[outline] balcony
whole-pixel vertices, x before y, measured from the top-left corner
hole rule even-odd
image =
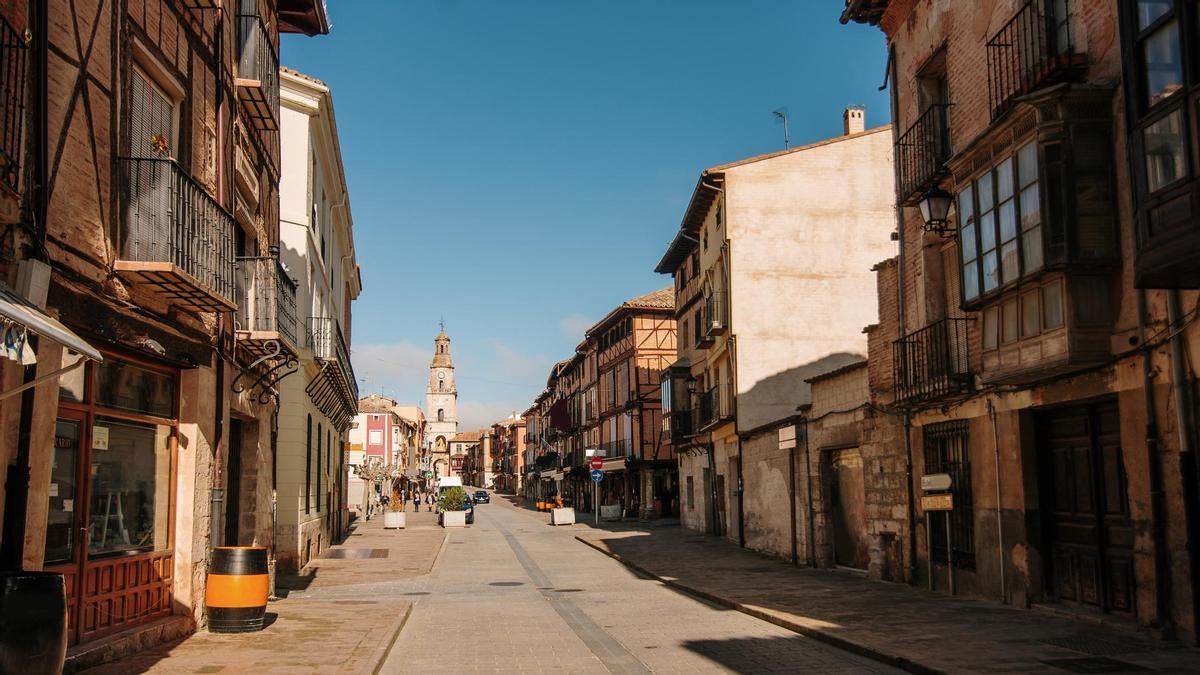
[[[732,387],[728,384],[715,386],[700,394],[699,403],[698,425],[697,430],[702,432],[718,423],[734,419],[734,399]]]
[[[7,22],[0,18],[0,183],[15,192],[19,184],[23,123],[24,115],[26,46],[20,34]]]
[[[934,104],[922,113],[897,141],[895,155],[898,166],[898,200],[901,205],[914,206],[925,193],[950,173],[945,164],[950,155],[950,141],[948,119],[949,104]]]
[[[633,447],[633,439],[618,439],[602,443],[600,447],[603,453],[603,457],[606,459],[625,457],[631,456]]]
[[[279,130],[279,59],[273,42],[262,19],[255,13],[237,13],[238,41],[238,69],[236,81],[239,101],[255,129],[269,131]]]
[[[235,311],[234,262],[235,220],[202,187],[183,172],[172,159],[121,158],[119,162],[124,186],[119,253],[113,269],[124,281],[159,297],[169,304],[207,312]]]
[[[696,417],[693,409],[685,409],[671,412],[664,415],[662,421],[663,431],[670,439],[673,445],[681,443],[694,434]]]
[[[279,345],[280,350],[293,355],[297,353],[296,283],[289,277],[276,257],[240,257],[235,262],[238,305],[236,335],[239,345],[255,358],[267,356],[274,352],[275,345]]]
[[[714,343],[717,336],[724,335],[728,329],[728,318],[726,298],[726,292],[714,292],[705,298],[704,304],[702,332],[697,343],[698,348],[710,346]]]
[[[308,346],[312,349],[314,359],[321,363],[323,377],[314,378],[309,387],[309,393],[315,404],[336,423],[344,414],[353,417],[357,410],[358,388],[341,328],[333,318],[309,317],[307,321]]]
[[[1028,0],[1016,13],[986,44],[989,97],[992,120],[997,119],[1011,108],[1016,98],[1030,92],[1043,85],[1069,78],[1086,67],[1086,55],[1075,52],[1070,29],[1071,0]]]
[[[915,332],[909,334],[893,343],[893,357],[895,396],[897,403],[911,403],[932,401],[952,394],[969,391],[973,388],[973,376],[969,369],[968,346],[968,330],[970,319],[943,319]]]

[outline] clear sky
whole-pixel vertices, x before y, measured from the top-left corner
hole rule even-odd
[[[528,406],[544,385],[552,362],[571,355],[585,328],[622,301],[671,283],[652,270],[676,231],[699,173],[706,167],[783,148],[783,131],[771,111],[786,107],[793,146],[841,134],[841,112],[848,103],[866,105],[868,128],[889,122],[887,94],[879,91],[887,64],[883,36],[877,29],[837,23],[843,0],[330,0],[331,35],[283,37],[282,63],[325,81],[333,92],[364,289],[353,310],[352,360],[363,394],[377,392],[422,406],[435,333],[443,316],[456,363],[461,429],[477,428]]]

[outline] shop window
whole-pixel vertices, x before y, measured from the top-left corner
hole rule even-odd
[[[90,477],[90,512],[88,550],[91,555],[166,548],[169,535],[168,525],[171,466],[171,427],[164,425],[141,424],[98,416],[94,424]]]
[[[105,407],[167,418],[175,416],[176,379],[171,375],[142,367],[112,358],[107,358],[96,367],[97,404]]]

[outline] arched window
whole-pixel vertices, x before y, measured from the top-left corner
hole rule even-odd
[[[321,462],[322,442],[323,428],[321,424],[317,425],[317,442],[316,465],[316,510],[319,514],[321,510],[321,487],[322,483]]]
[[[312,417],[310,413],[307,417],[306,428],[306,455],[305,478],[305,493],[304,497],[305,509],[306,514],[310,512],[311,506],[311,482],[312,444]]]
[[[442,422],[440,421],[444,421],[444,409],[438,409],[437,412],[437,421]]]
[[[444,389],[444,383],[441,379],[438,382],[438,391],[443,391]]]

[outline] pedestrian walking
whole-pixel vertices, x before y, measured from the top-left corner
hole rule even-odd
[[[426,495],[427,511],[432,513],[433,509],[433,504],[434,502],[432,493]]]
[[[419,512],[420,500],[420,493],[414,490],[412,498],[414,508],[414,512]]]

